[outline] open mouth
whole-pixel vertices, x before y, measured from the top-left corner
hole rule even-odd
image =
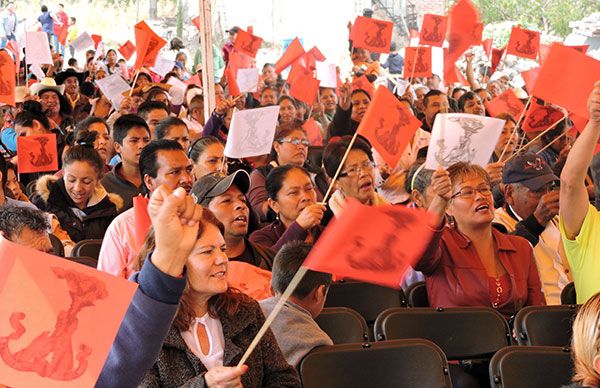
[[[478,206],[477,206],[475,210],[477,212],[484,212],[489,211],[489,207],[490,208],[488,204],[483,204]]]
[[[211,277],[219,279],[224,279],[226,275],[227,271],[225,270],[214,273],[209,277]]]
[[[244,225],[247,224],[247,220],[248,221],[246,216],[239,216],[235,218],[234,218],[233,222],[236,223],[243,223]]]

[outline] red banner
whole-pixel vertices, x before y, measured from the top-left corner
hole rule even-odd
[[[15,63],[10,55],[7,51],[0,51],[0,105],[4,103],[8,105],[15,106],[15,87],[16,89]]]
[[[50,172],[58,170],[58,156],[56,134],[42,134],[44,135],[22,136],[17,137],[18,173]]]
[[[536,31],[528,30],[515,26],[512,30],[507,48],[507,54],[511,54],[517,56],[532,59],[536,59],[540,48],[540,32]]]
[[[359,16],[355,21],[350,32],[350,37],[353,47],[366,49],[372,52],[385,53],[389,53],[393,29],[393,22]]]
[[[419,44],[433,46],[442,47],[445,40],[447,28],[448,18],[445,16],[430,14],[425,14],[423,20],[422,26],[419,39],[420,39]]]
[[[135,69],[139,69],[142,67],[150,67],[154,66],[160,49],[167,43],[159,36],[143,21],[142,21],[135,25],[134,31],[135,35],[137,56],[134,66]]]
[[[495,117],[502,113],[508,113],[514,117],[517,121],[520,117],[522,112],[525,107],[524,105],[515,94],[512,89],[509,89],[504,92],[490,101],[485,103],[486,108],[491,117]]]
[[[239,28],[236,39],[234,43],[234,48],[243,53],[253,58],[255,58],[258,51],[262,45],[263,39],[259,37],[245,31]]]
[[[521,127],[526,132],[540,132],[545,130],[563,118],[564,116],[563,112],[551,106],[545,106],[532,102],[526,114]]]
[[[136,48],[130,40],[127,40],[118,50],[121,54],[127,61],[132,57],[136,50]]]
[[[237,82],[236,76],[231,69],[232,68],[227,68],[225,71],[225,75],[227,80],[227,84],[228,92],[229,96],[235,97],[240,95],[241,93],[240,89]]]
[[[420,46],[418,47],[409,47],[405,48],[404,77],[406,79],[417,77],[432,77],[432,51],[430,46]]]
[[[312,74],[299,74],[295,82],[291,84],[290,89],[290,96],[298,100],[306,103],[310,106],[312,106],[316,100],[319,91],[319,87],[320,81],[315,78]]]
[[[201,21],[200,16],[196,16],[196,17],[192,19],[192,23],[195,25],[199,32],[200,30],[201,32]]]
[[[148,232],[151,226],[151,222],[148,211],[149,198],[139,195],[134,197],[133,198],[134,215],[135,225],[135,234],[138,251],[142,246]]]
[[[318,123],[311,117],[301,127],[306,131],[308,140],[309,140],[311,146],[323,146],[323,137]]]

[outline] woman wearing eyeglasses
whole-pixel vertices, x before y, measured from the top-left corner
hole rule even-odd
[[[541,290],[541,285],[531,246],[528,241],[520,237],[504,234],[493,228],[494,210],[490,178],[484,169],[478,166],[460,162],[451,166],[446,170],[439,169],[433,173],[432,184],[435,194],[428,209],[440,217],[440,224],[429,247],[415,268],[425,275],[430,305],[439,307],[478,306],[491,306],[507,318],[514,316],[522,307],[533,305],[545,305],[545,300]]]
[[[317,200],[321,200],[328,184],[327,179],[321,169],[310,165],[307,159],[309,143],[306,132],[300,127],[284,127],[279,127],[276,133],[271,154],[271,162],[266,166],[260,167],[252,171],[250,175],[250,187],[247,195],[252,208],[259,217],[261,221],[274,221],[269,216],[268,194],[265,185],[266,176],[270,173],[272,169],[278,166],[290,165],[300,167],[302,167],[307,170],[317,193]]]

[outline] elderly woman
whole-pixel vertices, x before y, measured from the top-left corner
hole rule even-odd
[[[572,349],[575,369],[575,373],[572,384],[564,388],[600,388],[600,292],[593,296],[582,306],[577,315],[573,324]]]
[[[144,377],[141,387],[206,387],[300,387],[300,381],[295,371],[287,364],[270,328],[248,359],[245,365],[239,368],[235,367],[263,324],[265,319],[257,302],[227,285],[227,257],[222,225],[209,210],[204,208],[196,242],[187,259],[187,284],[174,322],[166,337],[156,362]],[[139,258],[145,257],[154,249],[155,241],[152,231],[140,253]]]
[[[289,164],[273,169],[266,178],[266,189],[268,193],[268,205],[277,215],[277,220],[250,235],[251,242],[270,248],[276,252],[287,242],[297,240],[314,243],[324,228],[320,225],[325,210],[324,206],[316,203],[317,195],[309,173],[301,167]]]

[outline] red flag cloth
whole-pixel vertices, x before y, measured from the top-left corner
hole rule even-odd
[[[432,51],[430,46],[418,46],[417,48],[409,47],[405,48],[404,77],[406,79],[417,77],[432,77]],[[414,60],[416,55],[416,61]]]
[[[507,48],[507,54],[511,54],[517,56],[532,59],[536,59],[540,48],[540,33],[541,32],[523,29],[518,26],[512,27],[512,29]]]
[[[430,14],[425,14],[424,16],[419,39],[419,45],[427,45],[431,46],[442,47],[445,40],[447,27],[448,18],[445,16]]]
[[[483,33],[483,23],[477,23],[474,28],[472,34],[472,44],[470,45],[481,45],[483,38],[482,39]]]
[[[311,146],[323,146],[323,137],[318,123],[311,117],[301,127],[306,131],[308,140]]]
[[[234,48],[243,53],[255,59],[257,53],[261,46],[263,39],[259,37],[245,31],[239,28],[236,39],[234,43]]]
[[[406,271],[420,259],[433,234],[429,225],[433,223],[434,216],[421,209],[387,205],[383,206],[365,206],[350,198],[346,207],[339,218],[333,220],[316,243],[303,265],[311,270],[330,273],[338,277],[355,279],[398,289]]]
[[[545,130],[563,118],[564,116],[563,112],[551,106],[540,105],[532,102],[527,112],[523,121],[522,128],[525,132],[540,132]]]
[[[409,42],[408,47],[415,47],[419,45],[419,38],[420,34],[419,31],[411,29],[409,31]]]
[[[58,37],[59,42],[64,46],[65,44],[66,46],[66,40],[68,33],[68,29],[69,28],[65,27],[61,29],[59,34]]]
[[[307,68],[311,70],[316,70],[316,61],[317,61],[321,62],[326,60],[326,58],[320,51],[316,46],[315,46],[305,53],[303,57],[306,67]]]
[[[8,105],[15,106],[15,90],[16,86],[15,63],[8,52],[2,50],[0,53],[0,105],[3,103]]]
[[[142,67],[150,67],[154,66],[156,59],[160,50],[166,43],[163,39],[158,36],[143,20],[135,25],[134,31],[135,35],[137,56],[134,66],[135,69],[139,69]]]
[[[137,287],[136,283],[106,273],[72,261],[35,250],[26,246],[14,243],[0,236],[0,323],[1,328],[0,351],[0,374],[2,383],[12,387],[94,387],[109,353],[112,344]]]
[[[589,113],[587,109],[587,100],[600,74],[600,61],[568,47],[559,45],[553,45],[544,64],[541,69],[532,93],[537,97],[560,106],[584,118],[589,118]]]
[[[495,117],[502,113],[508,113],[512,115],[516,120],[518,120],[525,106],[514,93],[513,89],[509,89],[504,92],[490,101],[485,103],[486,108],[491,117]]]
[[[376,91],[374,96],[357,130],[359,134],[367,138],[374,147],[392,169],[396,166],[404,151],[417,130],[422,124],[394,95],[386,86],[380,85]]]
[[[366,49],[372,52],[385,53],[389,53],[393,29],[393,22],[370,18],[362,16],[358,16],[352,26],[350,33],[350,37],[353,47]]]
[[[561,43],[557,42],[552,43],[552,45],[544,44],[540,44],[539,57],[539,62],[540,66],[542,66],[546,59],[550,51],[550,48],[554,45],[560,45],[571,48],[585,54],[587,51],[589,47],[588,45],[570,46],[566,46]]]
[[[49,172],[58,170],[58,156],[56,134],[42,134],[44,135],[22,136],[17,137],[18,171],[20,173]]]
[[[130,40],[127,40],[118,50],[121,55],[126,59],[124,60],[129,60],[135,52],[136,48]]]
[[[18,76],[20,68],[20,57],[18,43],[14,40],[9,40],[5,48],[9,50],[13,53],[16,66],[15,67],[15,72]]]
[[[448,85],[455,83],[459,83],[462,85],[466,85],[468,84],[466,79],[460,70],[456,66],[455,61],[452,61],[449,57],[448,49],[444,47],[443,51],[444,55],[444,64],[443,62],[444,70],[444,75],[445,77],[444,82]]]
[[[228,92],[229,96],[231,96],[235,97],[240,95],[241,93],[239,86],[238,87],[236,76],[231,69],[232,68],[227,68],[225,71],[225,75],[227,80],[227,84]]]
[[[258,301],[266,299],[273,296],[271,289],[271,272],[242,261],[229,261],[227,264],[227,271],[226,273],[228,285],[241,291],[247,295]]]
[[[91,34],[91,38],[94,42],[94,46],[96,50],[97,49],[100,42],[102,42],[102,36],[100,35],[95,34]]]
[[[491,62],[491,66],[490,68],[491,74],[495,74],[494,73],[502,58],[504,54],[506,48],[498,49],[493,48],[492,51]]]
[[[296,63],[292,64],[291,69],[288,75],[286,82],[291,85],[292,84],[300,77],[302,76],[306,77],[307,76],[312,75],[312,72],[302,65],[300,63],[296,62]]]
[[[300,73],[294,83],[290,85],[290,96],[298,100],[306,103],[311,107],[314,103],[318,95],[320,81],[315,78],[312,74],[305,75]]]
[[[487,57],[490,58],[493,46],[493,40],[494,39],[491,38],[487,39],[482,42],[482,46],[485,52]]]
[[[147,234],[151,226],[151,222],[148,211],[149,198],[140,195],[133,197],[134,216],[135,224],[135,233],[137,248],[138,251],[141,248],[143,244]]]
[[[365,75],[363,75],[359,77],[354,79],[351,83],[352,91],[359,89],[361,89],[369,93],[370,97],[372,98],[374,94],[375,90],[373,84],[369,81]]]
[[[202,86],[202,82],[200,78],[198,73],[195,74],[187,80],[183,82],[187,85],[191,85]]]
[[[521,73],[521,75],[525,83],[526,90],[527,90],[529,94],[534,89],[539,73],[540,67],[537,67],[530,69]]]
[[[479,13],[476,7],[472,4],[470,0],[458,0],[449,12],[449,17],[448,38],[449,42],[448,51],[448,60],[453,64],[458,60],[463,53],[473,44],[479,44],[474,37],[474,31],[479,30],[480,18]],[[449,72],[452,71],[452,65],[447,67]]]
[[[304,55],[305,52],[297,36],[290,44],[279,60],[275,63],[275,69],[276,73],[280,73],[284,70],[299,58]]]
[[[237,51],[235,50],[229,53],[229,64],[226,66],[232,70],[233,74],[237,74],[239,69],[250,68],[254,67],[253,64],[253,59],[247,55]]]
[[[200,32],[201,30],[201,22],[200,15],[199,15],[192,19],[192,22],[196,27]]]

